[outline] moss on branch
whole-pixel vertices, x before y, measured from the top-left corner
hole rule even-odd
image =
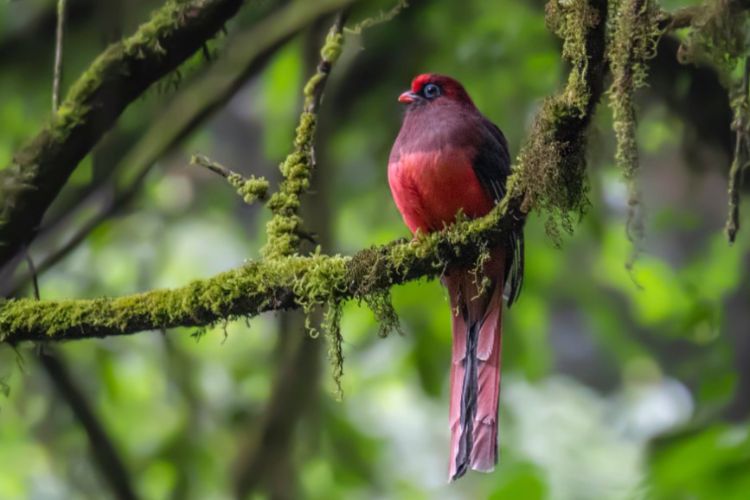
[[[681,45],[678,54],[682,63],[707,63],[715,67],[722,83],[728,89],[733,113],[732,129],[735,134],[735,150],[729,174],[728,199],[729,208],[725,230],[730,243],[734,242],[739,228],[739,190],[744,171],[750,161],[750,106],[748,106],[748,58],[750,58],[750,40],[747,33],[750,28],[750,0],[710,0],[700,8],[695,9],[691,12],[689,24],[691,29],[687,37]]]
[[[296,132],[293,150],[280,166],[283,179],[277,192],[273,194],[268,204],[274,215],[267,225],[268,241],[263,250],[264,257],[268,259],[292,254],[297,251],[302,231],[302,220],[299,214],[300,196],[309,189],[313,169],[315,165],[314,148],[314,140],[317,123],[317,113],[331,69],[340,56],[343,48],[343,28],[344,18],[343,14],[338,16],[336,21],[328,33],[320,52],[321,58],[315,72],[306,84],[303,91],[304,99],[303,109]]]
[[[605,0],[550,0],[546,7],[548,27],[563,38],[563,55],[571,64],[570,74],[564,92],[544,100],[534,122],[528,139],[519,154],[508,189],[514,199],[519,201],[519,209],[525,214],[534,209],[548,213],[547,231],[555,240],[559,239],[561,229],[572,233],[573,222],[584,212],[588,204],[585,171],[586,134],[595,105],[601,96],[605,66],[605,31],[607,8]]]
[[[725,226],[725,232],[730,243],[734,243],[740,227],[740,189],[745,172],[750,164],[750,56],[745,58],[742,83],[735,91],[731,102],[734,115],[732,123],[732,129],[735,134],[735,146],[733,160],[730,167],[729,175],[728,194],[729,204],[727,219]]]
[[[558,95],[547,100],[541,110],[509,182],[510,188],[504,200],[487,216],[472,221],[463,220],[440,232],[363,250],[350,257],[315,254],[303,256],[288,251],[291,240],[284,241],[261,260],[204,280],[199,280],[177,289],[152,291],[124,297],[57,301],[10,300],[0,304],[0,340],[13,342],[45,339],[56,340],[129,334],[140,331],[185,326],[205,326],[235,318],[253,316],[265,311],[300,308],[308,312],[318,306],[328,306],[329,334],[333,334],[332,354],[339,367],[340,332],[338,326],[340,304],[346,300],[361,300],[371,306],[386,330],[397,325],[397,319],[388,298],[390,287],[409,281],[440,276],[448,264],[475,265],[485,247],[503,242],[508,231],[518,231],[523,222],[523,214],[534,208],[561,214],[582,205],[585,134],[595,105],[601,94],[603,84],[606,4],[603,0],[592,0],[587,4],[597,21],[583,23],[585,64],[573,67],[582,76]],[[308,172],[286,171],[286,177],[298,183],[289,189],[302,193],[311,163],[303,156],[292,154],[292,165],[304,164]],[[306,148],[311,126],[303,117],[301,128],[302,137],[296,148]],[[296,215],[296,207],[280,200],[285,216]]]
[[[127,334],[147,330],[185,326],[208,326],[224,320],[256,315],[265,311],[301,308],[309,312],[314,306],[334,303],[349,299],[366,300],[397,284],[424,277],[437,277],[449,261],[473,262],[476,258],[477,240],[487,238],[498,241],[507,221],[496,227],[491,217],[461,224],[439,234],[430,235],[411,242],[397,242],[389,245],[364,250],[351,257],[322,255],[318,253],[308,256],[295,255],[252,262],[233,270],[174,289],[153,291],[124,297],[83,300],[40,301],[26,299],[10,300],[0,303],[0,341],[43,340],[57,340]]]
[[[269,186],[269,182],[263,177],[254,177],[256,176],[245,177],[238,173],[203,155],[196,154],[191,157],[191,164],[202,166],[215,173],[225,178],[228,183],[233,187],[246,204],[252,204],[258,200],[262,201],[266,199]]]
[[[16,153],[10,166],[0,171],[0,264],[5,263],[33,238],[43,215],[77,165],[115,121],[126,107],[151,85],[176,68],[222,28],[225,22],[239,10],[242,0],[170,0],[130,37],[109,46],[76,81],[58,110],[38,135]]]

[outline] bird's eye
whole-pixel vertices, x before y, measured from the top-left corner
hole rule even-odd
[[[441,88],[437,85],[432,83],[428,83],[428,84],[424,86],[423,91],[425,98],[429,99],[433,99],[441,95]]]

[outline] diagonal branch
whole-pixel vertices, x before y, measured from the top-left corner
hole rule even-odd
[[[251,434],[240,446],[234,462],[234,491],[236,499],[245,499],[263,487],[271,498],[294,498],[296,488],[295,481],[288,480],[295,475],[288,471],[290,459],[295,450],[295,432],[304,415],[311,407],[319,388],[321,343],[307,335],[300,335],[305,329],[306,318],[301,314],[288,313],[280,316],[278,346],[279,353],[277,370],[274,378],[271,395]],[[321,195],[314,207],[302,205],[300,212],[307,224],[318,232],[321,246],[328,249],[331,244],[331,211],[325,193],[329,163],[325,159],[316,165],[311,180],[313,189]],[[325,64],[326,59],[318,54],[317,40],[325,27],[321,21],[314,24],[308,32],[304,62],[316,74],[315,67]],[[318,151],[326,152],[325,126],[320,128],[317,141],[321,146]],[[334,31],[341,32],[345,19],[345,12],[340,12],[334,24]],[[320,85],[316,94],[322,96],[324,86]],[[319,323],[321,318],[316,318],[314,323]]]
[[[576,182],[584,155],[586,131],[603,86],[606,7],[605,0],[589,0],[584,13],[587,19],[580,44],[585,52],[571,70],[577,73],[563,93],[548,100],[541,110],[512,178],[506,199],[489,215],[477,220],[460,222],[443,231],[420,237],[412,242],[399,241],[386,245],[363,250],[350,257],[315,254],[308,256],[293,255],[257,261],[207,279],[195,281],[181,288],[153,291],[117,298],[52,301],[13,300],[0,303],[0,341],[73,339],[128,334],[140,331],[183,326],[205,326],[227,318],[254,316],[265,311],[298,308],[309,310],[311,305],[365,298],[407,281],[438,276],[448,263],[473,263],[482,247],[501,242],[510,231],[518,230],[522,222],[518,212],[550,207],[565,210],[582,202],[570,199],[570,190],[563,187],[563,194],[544,200],[545,193],[560,192],[559,182],[570,177]]]
[[[109,196],[100,212],[82,225],[64,245],[41,261],[38,271],[42,274],[80,244],[95,228],[115,214],[128,206],[140,189],[141,184],[157,161],[167,153],[231,98],[247,79],[258,73],[276,50],[316,18],[329,14],[338,8],[350,4],[354,0],[324,0],[316,3],[292,4],[267,17],[251,28],[238,34],[228,41],[224,50],[225,56],[219,59],[203,75],[180,90],[166,108],[147,129],[138,142],[119,163],[116,169],[122,171],[126,187]],[[13,283],[0,283],[0,296],[14,296],[28,283],[30,276],[27,272]]]
[[[116,498],[121,499],[134,499],[139,498],[131,486],[132,482],[129,474],[117,451],[115,444],[111,440],[85,396],[76,384],[66,365],[58,354],[41,352],[39,356],[39,360],[52,383],[63,399],[67,402],[86,433],[89,441],[90,449],[95,467],[100,471]]]
[[[112,45],[99,56],[73,86],[60,107],[40,133],[16,154],[10,166],[0,171],[0,263],[5,263],[33,239],[46,209],[55,198],[75,168],[130,103],[140,96],[149,86],[177,67],[221,29],[225,22],[234,16],[243,2],[239,0],[200,0],[182,1],[170,0],[130,37]]]

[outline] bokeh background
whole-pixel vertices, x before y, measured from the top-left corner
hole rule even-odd
[[[110,440],[128,475],[123,479],[143,498],[262,498],[745,499],[750,495],[750,288],[748,276],[750,233],[743,229],[731,248],[722,234],[731,143],[727,97],[711,68],[677,65],[674,37],[661,42],[648,87],[638,93],[640,176],[647,231],[632,274],[625,269],[632,247],[625,234],[626,189],[615,166],[609,109],[601,105],[592,129],[589,153],[590,209],[559,249],[545,233],[543,218],[535,215],[528,221],[526,281],[522,298],[505,317],[499,468],[492,474],[469,474],[455,484],[446,484],[448,431],[449,305],[438,282],[419,281],[392,290],[404,334],[380,338],[371,311],[355,303],[346,305],[343,320],[345,366],[343,400],[337,402],[324,340],[306,337],[300,314],[270,314],[201,331],[183,329],[51,346],[0,346],[0,498],[104,498],[114,495],[65,387],[82,397],[105,434],[93,447]],[[236,170],[278,180],[277,165],[288,152],[301,105],[301,91],[331,18],[323,18],[271,51],[264,64],[253,65],[231,94],[206,82],[227,50],[239,51],[272,14],[308,3],[250,1],[221,37],[129,108],[113,130],[80,166],[46,218],[45,229],[30,250],[36,265],[55,260],[38,276],[42,298],[113,296],[188,283],[259,257],[269,213],[261,207],[247,207],[220,178],[189,163],[190,155],[201,152]],[[326,252],[350,253],[407,235],[386,185],[386,163],[402,113],[396,98],[415,74],[428,71],[451,74],[463,82],[481,110],[503,129],[516,155],[542,98],[558,90],[566,77],[558,40],[546,30],[542,1],[416,0],[394,20],[347,37],[345,53],[333,73],[322,108],[315,187],[305,200],[305,218]],[[0,1],[0,169],[49,117],[54,39],[54,2],[47,0]],[[69,0],[63,86],[65,90],[106,44],[133,31],[161,2],[153,0]],[[23,264],[0,276],[2,294],[32,295]],[[392,5],[387,1],[369,1],[352,11],[354,21]],[[186,117],[209,96],[218,102],[190,127]],[[670,0],[661,3],[670,9],[687,3]]]

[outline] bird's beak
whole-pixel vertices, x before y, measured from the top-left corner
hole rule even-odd
[[[410,91],[406,91],[408,92],[404,92],[399,96],[398,101],[401,103],[408,104],[413,102],[419,99],[421,97],[420,96]]]

